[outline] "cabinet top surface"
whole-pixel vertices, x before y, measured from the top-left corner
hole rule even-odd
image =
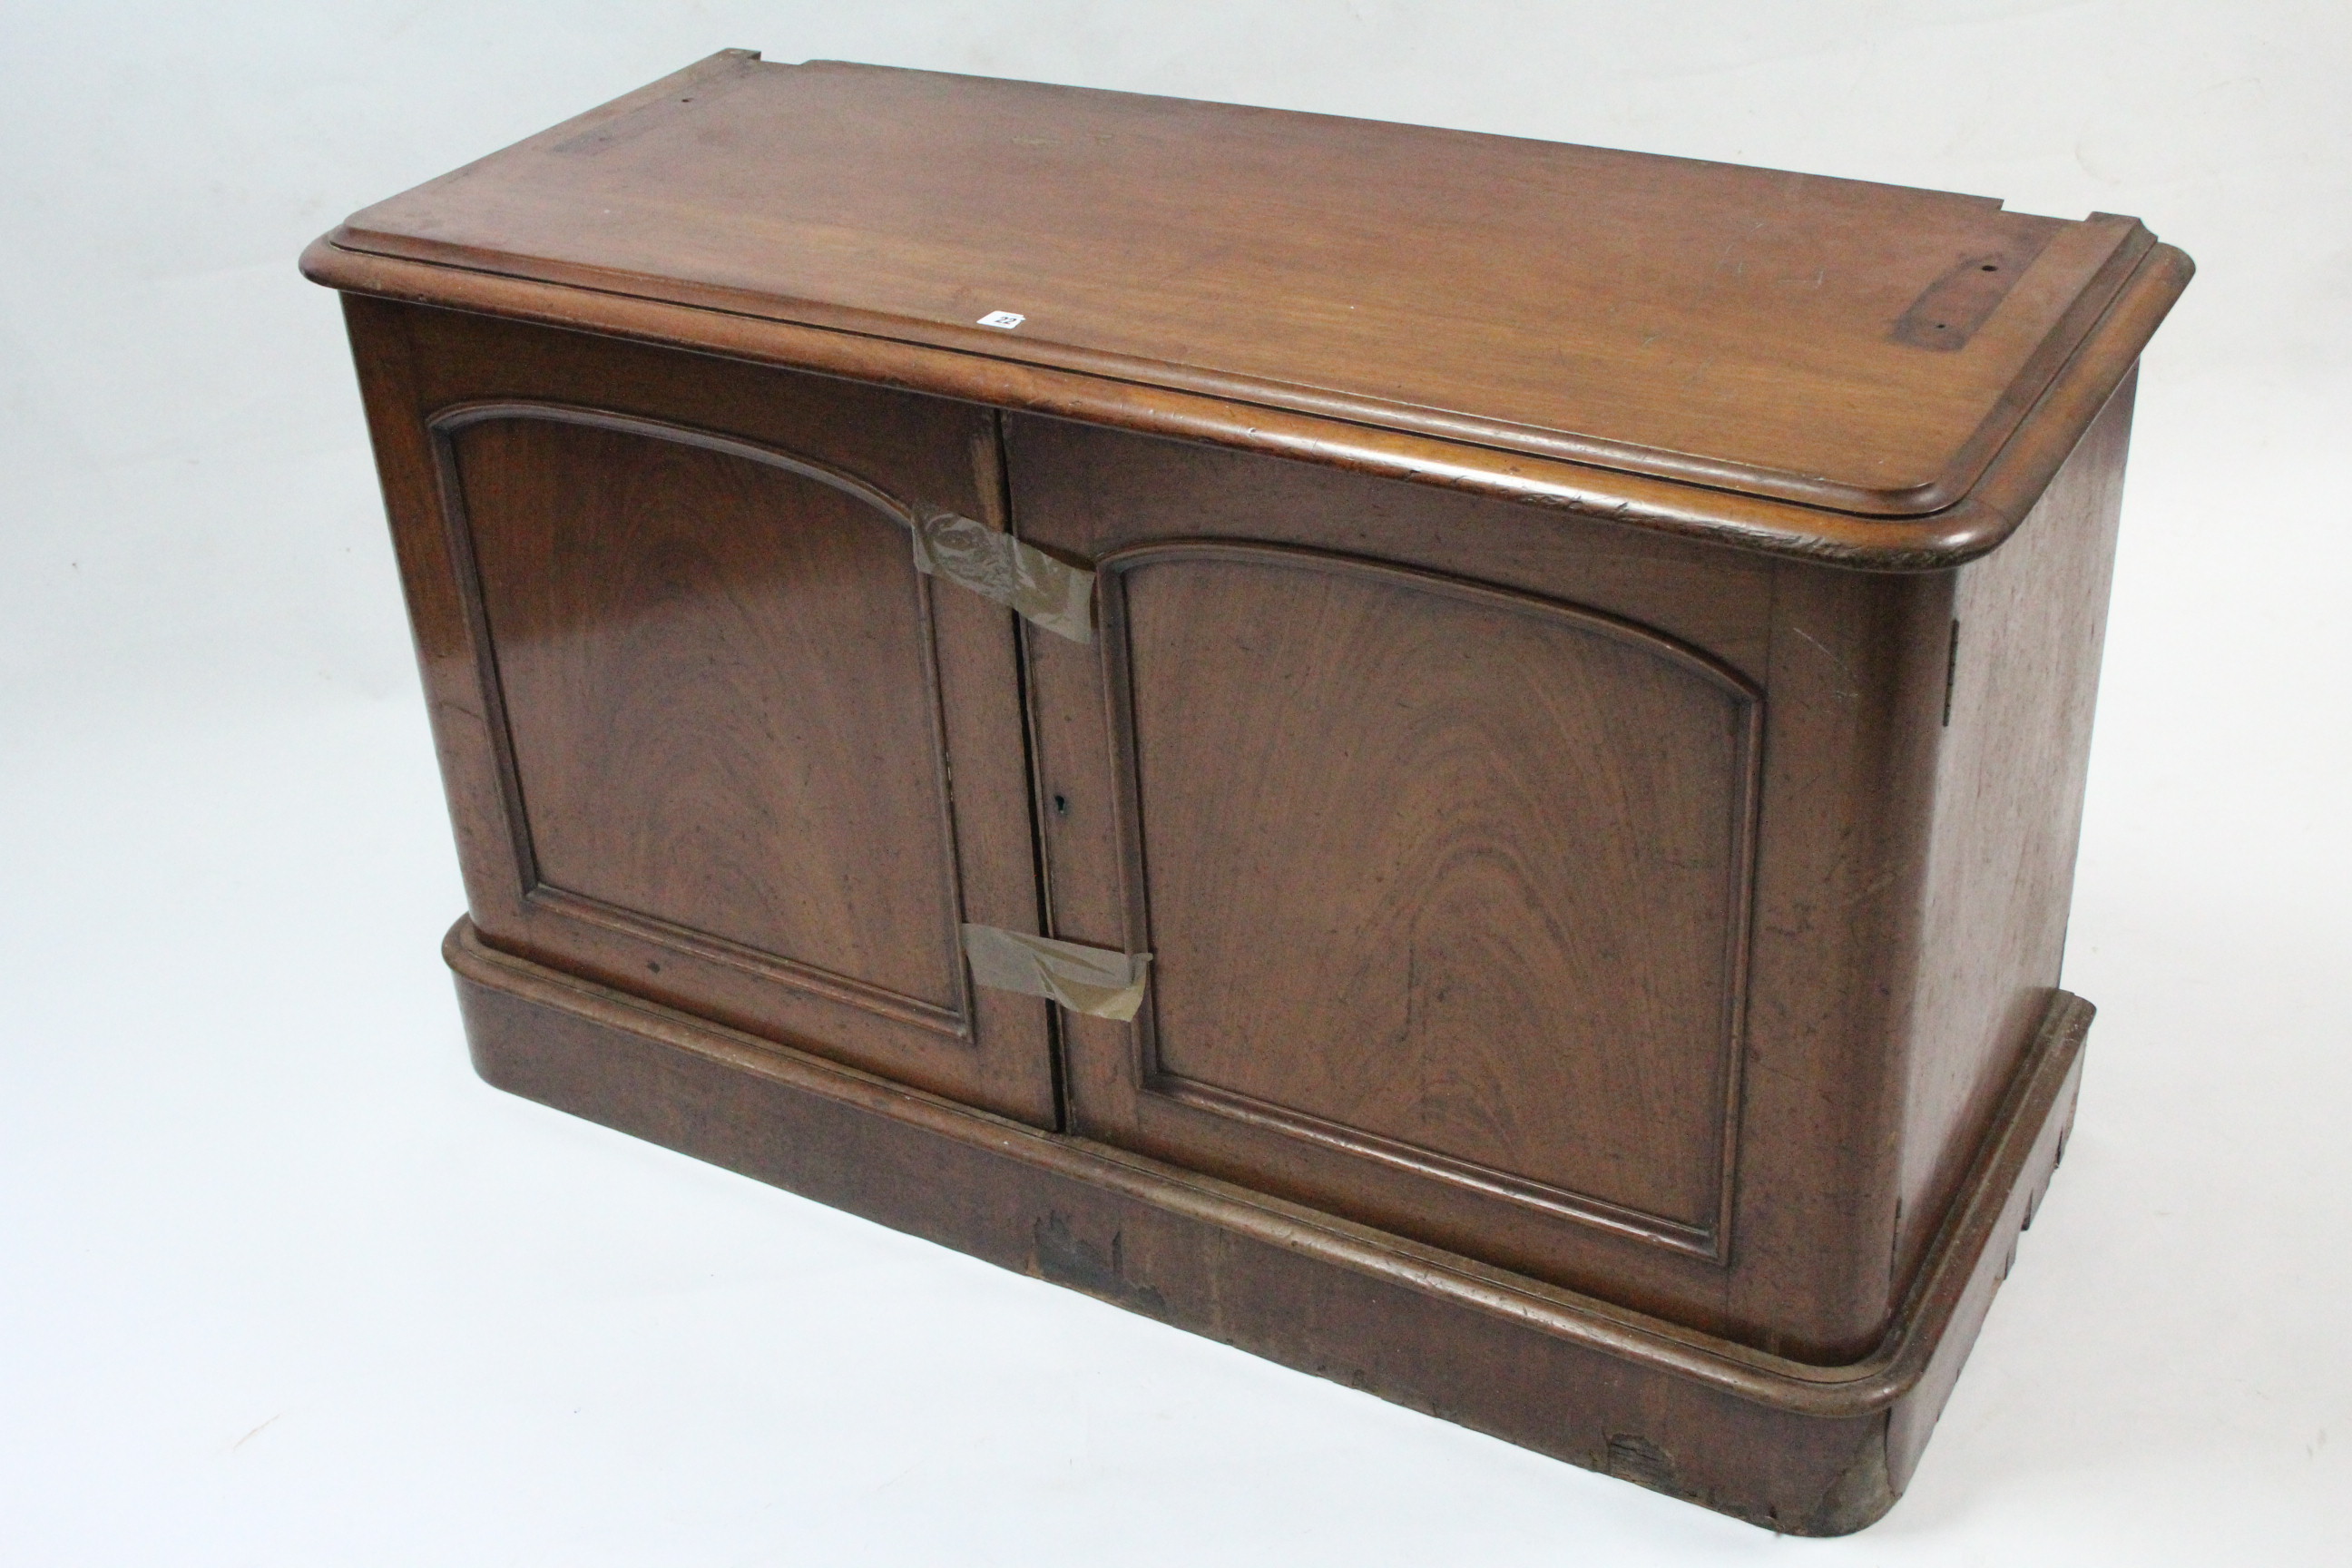
[[[1219,397],[1868,516],[1911,517],[1954,506],[2021,426],[2154,244],[2137,221],[2100,215],[2077,223],[2007,212],[1995,200],[1601,149],[1187,100],[830,62],[785,67],[732,51],[354,216],[331,240],[341,249],[832,329]]]

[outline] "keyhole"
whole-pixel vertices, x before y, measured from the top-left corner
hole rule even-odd
[[[1053,797],[1053,807],[1057,816],[1066,818],[1068,815],[1068,803],[1066,796],[1057,793]]]

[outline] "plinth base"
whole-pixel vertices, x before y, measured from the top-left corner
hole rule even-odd
[[[1874,1353],[1843,1367],[1794,1362],[1083,1139],[1044,1132],[759,1039],[486,947],[464,919],[446,939],[477,1070],[491,1084],[915,1235],[1572,1463],[1617,1476],[1784,1533],[1843,1535],[1877,1520],[1902,1492],[2058,1158],[2072,1118],[2091,1005],[2057,991],[1911,1294]]]

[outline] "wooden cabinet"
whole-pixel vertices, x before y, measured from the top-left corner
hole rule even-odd
[[[491,1081],[1168,1321],[1786,1531],[1856,1529],[1900,1493],[2064,1138],[2090,1009],[2056,987],[2136,361],[2189,271],[2131,219],[2033,219],[1980,199],[1310,116],[728,54],[352,219],[305,258],[346,302],[454,809],[470,906],[448,941],[478,1064]]]

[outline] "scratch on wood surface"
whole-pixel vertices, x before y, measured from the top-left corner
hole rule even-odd
[[[1839,694],[1851,701],[1860,698],[1859,684],[1850,668],[1834,651],[1800,626],[1790,624],[1790,632],[1824,654],[1844,679],[1845,685]]]

